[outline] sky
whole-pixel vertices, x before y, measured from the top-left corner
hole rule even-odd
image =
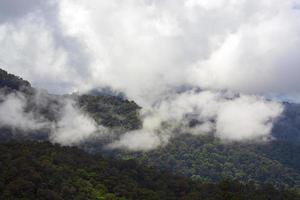
[[[126,94],[128,98],[133,100],[146,109],[145,113],[150,113],[151,119],[159,115],[160,122],[175,118],[164,113],[167,106],[173,113],[182,113],[176,116],[176,121],[198,109],[198,118],[207,122],[212,118],[220,124],[212,125],[205,123],[200,129],[216,130],[220,138],[235,139],[259,137],[268,135],[272,126],[270,122],[280,115],[282,109],[278,102],[271,102],[264,99],[271,97],[275,99],[288,99],[299,102],[300,84],[300,58],[298,54],[300,50],[300,0],[123,0],[90,0],[86,1],[72,0],[0,0],[0,64],[1,68],[27,79],[36,87],[47,89],[53,93],[67,93],[78,92],[83,93],[92,89],[108,87]],[[238,127],[232,126],[233,120],[228,115],[234,111],[250,123]],[[200,113],[207,108],[200,99],[210,95],[211,109],[212,115],[208,117]],[[148,128],[142,132],[147,137],[158,136],[153,133],[153,129],[158,129],[153,121],[151,129],[147,124],[148,114],[143,126]],[[228,98],[229,93],[240,94],[240,97]],[[180,105],[191,112],[177,111]],[[250,131],[241,136],[240,132],[247,127]],[[138,133],[131,133],[125,137],[125,141]],[[112,146],[121,146],[125,144],[120,141]],[[253,111],[261,113],[260,119]],[[169,138],[168,133],[162,138]],[[153,141],[164,141],[157,138]]]

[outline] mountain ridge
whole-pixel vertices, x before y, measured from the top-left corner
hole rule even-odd
[[[283,116],[275,126],[275,131],[274,135],[278,139],[265,144],[237,144],[227,145],[213,138],[207,137],[198,137],[189,135],[185,135],[180,138],[174,139],[167,145],[148,152],[130,152],[123,150],[109,150],[103,148],[108,141],[103,141],[101,138],[97,139],[88,140],[78,146],[93,154],[103,154],[109,157],[126,160],[131,159],[137,160],[140,164],[145,165],[152,166],[178,173],[199,180],[209,182],[217,182],[227,178],[234,179],[238,179],[245,183],[253,181],[256,184],[272,184],[277,187],[294,188],[300,188],[300,152],[300,148],[295,139],[298,133],[291,129],[289,134],[284,134],[286,127],[297,127],[293,124],[297,124],[298,109],[288,107]],[[48,103],[40,107],[35,104],[34,101],[30,103],[29,109],[42,114],[52,120],[56,120],[57,116],[56,110],[60,110],[60,104],[59,99],[71,97],[75,99],[79,108],[88,113],[97,123],[109,128],[116,129],[123,129],[119,133],[139,129],[142,123],[139,114],[140,107],[132,101],[111,96],[87,95],[52,95],[45,92],[41,95],[46,95]],[[6,88],[11,85],[9,92],[23,92],[31,102],[33,95],[38,91],[31,87],[30,83],[16,76],[2,72],[5,81],[0,82],[0,88]],[[25,137],[18,135],[12,134],[11,138],[6,135],[10,130],[2,127],[0,136],[3,141],[8,139],[37,140],[48,141],[48,132],[43,136],[42,132],[38,132],[31,137]],[[298,104],[290,104],[297,108]],[[21,88],[27,88],[25,91]],[[54,106],[55,110],[51,110]]]

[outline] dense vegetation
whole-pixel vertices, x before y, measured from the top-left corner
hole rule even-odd
[[[203,191],[207,187],[213,187],[213,192],[220,193],[222,186],[209,183],[217,183],[225,179],[236,179],[245,184],[250,183],[254,185],[245,188],[237,183],[233,183],[236,192],[238,188],[248,190],[251,194],[259,184],[271,184],[277,188],[283,187],[289,189],[293,188],[299,190],[300,186],[300,147],[298,143],[300,136],[300,105],[296,104],[285,103],[286,108],[283,117],[274,125],[273,134],[277,140],[264,144],[243,144],[239,143],[225,144],[211,137],[186,135],[172,139],[168,145],[149,152],[141,152],[135,153],[123,151],[108,151],[102,148],[106,141],[98,140],[93,140],[83,144],[79,147],[92,152],[103,154],[107,157],[128,160],[134,159],[140,164],[159,168],[162,172],[168,171],[186,176],[198,181],[207,183],[198,185],[194,182],[198,191]],[[113,129],[119,133],[140,128],[141,124],[139,113],[140,108],[137,104],[122,97],[116,97],[109,95],[76,95],[56,95],[50,94],[46,91],[40,91],[31,87],[30,83],[21,78],[0,70],[0,88],[2,95],[18,92],[23,94],[26,99],[26,110],[30,111],[51,121],[57,121],[65,98],[71,98],[77,102],[78,107],[94,118],[97,123]],[[49,132],[45,130],[39,130],[26,134],[21,130],[9,127],[0,127],[0,141],[8,141],[17,139],[20,141],[29,140],[47,141]],[[119,192],[101,181],[100,191],[101,195],[136,198]],[[63,151],[67,150],[82,155],[81,151],[70,148],[63,148],[46,144],[21,144],[25,149],[33,146],[54,149],[53,151]],[[82,179],[92,188],[87,189],[92,194],[98,194],[98,181]],[[45,190],[53,195],[65,197],[60,189],[54,189],[48,185]],[[68,174],[75,177],[79,176],[76,171],[77,163],[68,163],[70,168]],[[94,170],[82,164],[81,168],[89,172]],[[3,188],[12,185],[1,179]],[[0,167],[5,166],[2,161],[6,157],[2,157],[0,161]],[[61,172],[55,168],[50,173],[62,173]],[[42,104],[36,102],[37,97],[43,100]],[[39,195],[40,188],[36,188],[35,195]],[[150,188],[151,192],[157,192],[156,188]],[[170,190],[163,194],[170,196]],[[72,183],[68,180],[72,187],[78,187]],[[93,161],[94,157],[83,154],[87,156]],[[35,160],[30,160],[29,165],[33,164]],[[41,179],[48,178],[46,173]],[[159,191],[156,197],[162,197]],[[19,169],[13,168],[17,174]],[[186,181],[190,183],[188,179],[180,178]],[[53,181],[50,185],[57,182]],[[112,162],[108,160],[104,162]],[[122,188],[126,186],[118,186]]]
[[[76,148],[66,147],[62,147],[48,143],[41,143],[27,142],[17,143],[12,142],[0,144],[0,199],[66,199],[135,199],[139,200],[150,199],[184,199],[188,200],[197,199],[270,199],[274,200],[279,199],[299,199],[300,196],[294,193],[283,190],[276,190],[272,186],[268,185],[257,187],[252,184],[243,185],[235,181],[223,181],[218,184],[209,184],[197,182],[180,176],[176,176],[166,172],[158,172],[154,169],[149,168],[138,165],[133,161],[120,161],[104,159],[100,156],[94,156]]]
[[[66,95],[56,95],[50,94],[45,90],[38,90],[30,86],[30,83],[17,76],[10,74],[5,71],[0,69],[0,102],[5,99],[5,95],[18,93],[24,96],[26,100],[26,106],[25,110],[28,112],[32,112],[36,115],[51,121],[56,121],[60,118],[61,110],[66,99],[73,99],[80,109],[88,114],[98,123],[109,128],[120,129],[126,131],[141,128],[141,121],[139,117],[139,113],[140,107],[135,102],[127,100],[121,97],[116,97],[108,95],[103,96],[89,94],[83,95],[78,94]],[[19,138],[25,135],[23,134],[17,134],[23,132],[22,130],[10,130],[10,127],[0,127],[1,131],[0,137],[4,138],[11,137],[16,134]],[[47,138],[47,130],[39,130],[40,135],[34,134],[26,134],[30,136],[34,135],[40,138]],[[12,131],[17,132],[12,135]],[[5,132],[5,137],[2,136]]]
[[[93,117],[96,121],[98,123],[108,127],[115,128],[122,128],[126,130],[132,130],[137,129],[141,127],[141,123],[138,112],[140,108],[135,102],[122,99],[117,97],[109,96],[100,96],[86,95],[82,95],[78,97],[78,102],[79,106]]]
[[[12,74],[7,73],[7,72],[1,69],[0,70],[0,84],[1,88],[5,88],[13,90],[22,90],[26,88],[30,88],[31,86],[29,82],[24,80],[23,79]]]
[[[179,173],[190,177],[194,179],[209,182],[217,182],[227,178],[236,179],[242,182],[252,182],[256,184],[267,183],[281,187],[291,188],[294,187],[299,189],[300,183],[300,150],[299,146],[292,145],[288,143],[278,142],[274,142],[267,144],[242,144],[238,143],[230,144],[224,144],[212,137],[185,135],[181,137],[175,138],[166,146],[149,152],[139,152],[135,153],[122,151],[115,153],[118,159],[135,159],[144,164],[157,167],[164,170],[170,170],[174,173]]]

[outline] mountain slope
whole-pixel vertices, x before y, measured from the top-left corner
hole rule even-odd
[[[0,84],[1,88],[6,88],[12,90],[18,90],[20,91],[26,88],[31,88],[31,86],[29,82],[21,78],[7,72],[1,69],[0,70]]]
[[[85,95],[76,94],[58,95],[50,94],[45,90],[41,90],[33,88],[30,83],[17,76],[10,74],[3,70],[0,70],[0,103],[3,103],[8,98],[12,96],[16,99],[21,101],[18,106],[23,110],[25,115],[29,114],[41,121],[45,121],[48,123],[59,121],[63,114],[63,109],[67,101],[71,101],[74,102],[74,107],[78,108],[80,112],[88,115],[96,121],[100,125],[102,125],[111,129],[117,129],[120,131],[126,131],[136,129],[141,126],[141,121],[139,117],[139,111],[140,107],[134,102],[122,98],[110,96],[97,96],[85,94]],[[49,140],[50,130],[44,127],[40,129],[26,131],[26,130],[15,127],[0,124],[0,139],[4,140],[15,139]]]
[[[300,198],[297,194],[282,190],[277,190],[270,186],[256,187],[253,185],[242,185],[234,181],[224,181],[218,184],[205,184],[165,172],[161,173],[153,169],[140,166],[132,161],[118,161],[105,159],[100,156],[93,156],[82,151],[76,148],[66,147],[62,147],[48,143],[37,143],[29,142],[15,143],[8,143],[0,144],[0,199],[47,199],[51,200],[66,199],[129,199],[146,200],[163,199],[168,200],[183,199],[187,200],[198,199],[264,199],[273,199],[271,200],[288,199],[295,200]]]
[[[299,162],[300,158],[300,154],[297,154],[300,150],[299,146],[292,146],[288,143],[283,143],[277,142],[266,144],[225,144],[211,137],[184,135],[184,136],[174,139],[165,147],[148,152],[139,153],[123,152],[116,153],[118,159],[135,159],[146,165],[158,167],[164,170],[170,170],[174,173],[179,173],[190,177],[194,179],[211,182],[217,182],[225,178],[236,179],[243,182],[252,182],[256,184],[268,183],[280,187],[292,188],[291,187],[299,188],[300,184]],[[293,154],[293,160],[289,159]]]
[[[163,170],[167,170],[200,180],[210,182],[217,182],[223,180],[224,178],[237,179],[245,183],[250,182],[257,184],[262,184],[269,183],[279,187],[296,188],[300,188],[300,147],[296,141],[299,136],[300,106],[296,104],[286,104],[285,112],[283,116],[275,125],[273,131],[273,135],[278,139],[264,144],[223,144],[222,142],[211,137],[185,135],[181,137],[172,139],[168,145],[149,152],[141,152],[135,153],[123,151],[116,151],[108,150],[103,148],[108,141],[104,141],[100,138],[91,140],[81,144],[80,147],[94,153],[105,153],[106,156],[121,159],[135,159],[140,163],[161,168]],[[51,121],[56,121],[59,117],[63,99],[70,98],[75,100],[79,108],[88,113],[97,123],[114,130],[118,130],[120,134],[125,131],[137,129],[141,127],[141,120],[139,116],[140,107],[135,103],[122,98],[110,96],[78,95],[57,95],[49,94],[45,91],[40,91],[32,88],[29,82],[1,70],[0,73],[0,89],[4,95],[12,93],[23,93],[27,101],[26,110],[30,111]],[[0,127],[0,141],[7,141],[12,139],[33,140],[45,141],[49,140],[49,132],[46,130],[41,130],[25,132],[11,127]],[[43,99],[43,103],[38,103],[34,100],[37,96]]]

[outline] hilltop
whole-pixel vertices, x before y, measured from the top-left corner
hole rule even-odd
[[[178,138],[172,139],[168,145],[156,149],[148,152],[131,152],[123,150],[109,150],[104,147],[112,138],[127,131],[135,130],[140,128],[142,124],[139,114],[141,107],[134,102],[123,98],[111,96],[86,94],[80,95],[76,94],[64,95],[56,95],[50,94],[46,91],[40,91],[32,87],[29,82],[18,77],[1,70],[0,88],[5,91],[6,94],[19,92],[23,94],[27,100],[26,110],[37,114],[51,121],[57,121],[59,118],[64,99],[72,98],[76,103],[79,108],[93,118],[98,125],[101,125],[111,130],[115,130],[118,134],[105,139],[101,138],[94,138],[81,143],[77,146],[93,154],[102,154],[106,157],[124,160],[134,160],[143,165],[156,167],[162,170],[166,170],[192,178],[193,180],[197,180],[216,183],[225,179],[235,179],[245,183],[251,182],[257,185],[264,184],[271,184],[277,187],[294,188],[298,189],[300,186],[300,147],[297,142],[299,138],[299,130],[298,113],[300,113],[300,106],[296,104],[290,104],[286,105],[284,116],[274,125],[273,133],[275,140],[263,144],[247,143],[239,143],[225,144],[217,139],[207,136],[200,136],[184,135]],[[5,126],[0,129],[0,135],[1,141],[20,140],[49,141],[49,130],[44,130],[25,131]],[[35,98],[38,93],[46,102],[42,104],[36,102]]]

